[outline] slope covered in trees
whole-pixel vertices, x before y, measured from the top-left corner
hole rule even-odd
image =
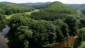
[[[76,18],[80,18],[83,17],[82,13],[78,10],[73,9],[59,2],[53,2],[52,4],[48,4],[50,5],[46,8],[38,12],[36,12],[32,13],[31,17],[35,19],[42,20],[40,19],[45,20],[50,20],[63,19],[67,17],[68,16],[72,16]]]
[[[27,6],[25,6],[13,3],[5,2],[1,2],[0,5],[0,13],[3,14],[7,15],[16,13],[25,12],[31,11],[35,9],[34,8]]]

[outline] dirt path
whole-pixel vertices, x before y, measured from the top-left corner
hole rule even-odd
[[[4,38],[0,33],[0,48],[8,48],[8,47]]]
[[[73,45],[74,45],[74,43],[76,39],[78,36],[71,36],[69,37],[63,41],[59,43],[55,43],[51,44],[51,48],[67,48]]]

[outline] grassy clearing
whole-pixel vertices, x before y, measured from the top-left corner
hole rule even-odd
[[[10,15],[5,15],[6,17],[6,19],[10,19],[14,14]]]
[[[36,10],[29,12],[25,12],[26,14],[31,15],[31,13],[40,11],[37,9]]]
[[[36,10],[29,12],[24,12],[25,14],[30,15],[31,15],[32,12],[38,12],[39,10],[37,8]],[[9,19],[14,15],[16,14],[12,14],[10,15],[5,15],[7,20],[8,19]],[[18,14],[20,13],[15,13]]]

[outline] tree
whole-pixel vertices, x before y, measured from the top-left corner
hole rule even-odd
[[[83,41],[85,41],[84,36],[85,38],[85,28],[80,28],[82,29],[78,29],[77,34],[82,40]]]
[[[28,23],[28,22],[31,20],[26,17],[22,16],[19,14],[16,15],[14,15],[10,20],[8,24],[9,24],[10,28],[10,30],[8,34],[7,35],[9,41],[8,44],[10,48],[28,48],[29,44],[29,40],[27,39],[31,38],[32,34],[32,30],[30,28],[29,30]],[[18,17],[17,18],[17,16],[18,16]]]
[[[61,41],[65,39],[65,38],[69,36],[69,31],[68,27],[66,23],[63,22],[65,21],[63,21],[59,19],[60,20],[55,20],[54,23],[56,27],[57,37],[57,39],[55,40]]]
[[[69,34],[71,35],[75,35],[78,28],[78,23],[76,18],[71,16],[67,17],[64,21],[68,26],[69,30]]]
[[[39,20],[35,20],[30,24],[29,28],[30,26],[30,30],[31,28],[33,32],[33,41],[31,41],[31,48],[34,48],[32,47],[36,48],[40,48],[45,47],[49,44],[53,43],[54,40],[55,42],[56,36],[56,32],[54,31],[56,31],[54,23],[53,25],[52,22],[42,20],[38,21]]]
[[[77,48],[85,48],[85,41],[83,42],[81,42],[81,45]]]
[[[80,19],[80,27],[82,27],[80,28],[85,27],[85,18],[81,18],[83,19]]]

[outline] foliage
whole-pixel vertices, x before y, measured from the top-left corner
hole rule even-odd
[[[70,35],[75,35],[78,28],[79,28],[78,25],[77,19],[73,17],[70,16],[68,17],[64,20],[66,22],[64,23],[68,23],[67,24],[69,27],[68,26],[69,30]]]
[[[81,45],[77,48],[85,48],[85,41],[83,42],[81,42]]]
[[[77,31],[77,35],[83,40],[81,41],[85,41],[84,36],[85,38],[85,27],[82,28]]]
[[[12,3],[4,4],[0,3],[0,13],[3,14],[8,15],[16,13],[26,12],[34,10],[32,7],[25,6],[17,4]]]
[[[9,19],[8,24],[10,27],[11,28],[8,34],[7,35],[8,40],[9,40],[8,44],[10,48],[44,48],[48,46],[53,43],[58,43],[58,42],[60,43],[61,42],[70,36],[73,36],[78,35],[80,39],[81,36],[82,38],[81,34],[83,34],[84,37],[84,29],[81,28],[84,27],[84,19],[81,19],[84,17],[82,13],[80,11],[70,8],[63,4],[59,2],[54,2],[50,4],[48,4],[50,5],[46,8],[42,10],[36,12],[36,11],[31,13],[30,15],[26,15],[25,13],[20,13],[16,12],[19,14],[11,15],[13,16]],[[21,10],[20,12],[22,12]]]

